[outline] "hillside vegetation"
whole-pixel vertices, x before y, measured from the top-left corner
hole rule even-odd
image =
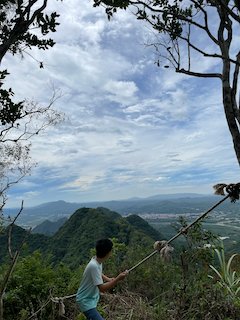
[[[7,287],[3,300],[5,320],[53,320],[57,319],[84,320],[84,316],[79,311],[75,302],[75,294],[78,288],[84,268],[89,259],[94,253],[95,241],[99,238],[108,237],[112,239],[114,246],[112,257],[104,263],[103,269],[105,274],[113,276],[126,269],[130,269],[152,252],[155,240],[161,240],[162,236],[145,221],[141,217],[135,215],[124,217],[117,213],[104,208],[81,208],[76,211],[60,228],[53,236],[46,236],[39,234],[30,234],[27,239]],[[186,233],[180,248],[175,247],[172,262],[164,262],[157,254],[139,265],[136,269],[130,272],[126,279],[110,292],[102,296],[99,305],[99,310],[106,320],[200,320],[240,320],[240,293],[239,284],[240,260],[237,255],[229,265],[229,270],[224,275],[225,265],[219,263],[214,248],[218,249],[227,264],[229,256],[225,255],[224,248],[220,249],[221,243],[214,234],[203,229],[200,223]],[[2,259],[0,267],[0,284],[4,284],[4,277],[8,272],[11,261],[7,256],[8,228],[0,236],[0,255]],[[16,226],[12,229],[12,248],[16,249],[26,235],[26,230]],[[62,297],[65,305],[65,315],[59,315],[59,303],[52,297]],[[179,223],[180,228],[185,224],[183,218]],[[219,271],[219,275],[214,271],[211,265]]]
[[[81,208],[76,211],[60,228],[53,236],[46,236],[42,234],[29,234],[26,239],[25,252],[29,254],[37,250],[44,254],[51,255],[53,263],[57,263],[62,262],[74,267],[78,266],[89,258],[89,251],[94,247],[96,240],[104,237],[115,238],[120,242],[130,247],[135,241],[140,244],[150,244],[161,237],[159,232],[157,231],[141,218],[137,216],[130,216],[126,218],[117,213],[104,208],[99,208],[95,209],[89,208]],[[14,226],[13,239],[12,241],[13,249],[16,249],[18,244],[26,237],[26,230],[18,226]],[[7,255],[7,246],[8,240],[7,233],[0,235],[0,259]]]

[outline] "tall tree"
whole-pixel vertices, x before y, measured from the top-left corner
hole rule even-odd
[[[57,97],[55,90],[47,106],[39,106],[36,102],[26,100],[18,102],[13,101],[14,92],[12,88],[6,89],[3,88],[4,82],[8,74],[7,69],[0,71],[0,152],[1,156],[0,163],[0,226],[3,219],[2,211],[7,199],[6,192],[13,184],[17,183],[30,172],[32,165],[30,155],[31,137],[37,134],[48,126],[57,123],[61,118],[61,114],[53,110],[52,106]],[[1,0],[0,5],[0,64],[2,67],[2,61],[7,52],[24,56],[25,51],[34,47],[45,50],[53,46],[55,42],[51,39],[46,39],[46,35],[50,32],[55,32],[57,23],[56,19],[59,15],[54,11],[50,15],[45,13],[48,0]],[[10,224],[9,243],[8,247],[11,260],[4,276],[0,284],[0,319],[3,320],[3,299],[12,273],[16,265],[17,261],[23,242],[20,245],[18,249],[13,256],[11,249],[11,235],[12,227],[22,210],[23,205],[18,214]],[[40,61],[40,68],[44,64]]]
[[[240,165],[240,104],[238,84],[239,78],[240,56],[239,36],[240,24],[240,4],[239,0],[189,0],[185,1],[181,0],[111,0],[94,0],[94,6],[103,5],[108,16],[109,20],[120,9],[126,9],[129,7],[138,20],[142,20],[151,26],[158,34],[156,43],[153,43],[159,56],[158,64],[162,63],[164,59],[168,61],[166,67],[172,66],[176,72],[195,77],[208,78],[216,78],[220,80],[222,91],[222,100],[228,127],[232,137],[234,149],[237,157],[238,162]],[[198,72],[192,58],[197,56],[204,59],[218,59],[218,70],[214,63],[211,72]]]
[[[0,212],[6,201],[6,192],[12,185],[16,183],[29,173],[32,166],[30,155],[30,138],[37,134],[48,126],[56,123],[61,119],[61,115],[52,109],[53,104],[57,97],[55,90],[47,106],[40,106],[35,102],[27,100],[16,102],[14,98],[14,92],[12,88],[4,89],[4,83],[8,74],[8,70],[0,70],[0,151],[1,155],[0,166]],[[58,24],[57,19],[59,15],[55,12],[48,13],[47,8],[48,0],[2,0],[0,3],[0,65],[3,66],[3,59],[6,53],[14,54],[19,54],[23,57],[25,53],[35,47],[41,50],[47,50],[56,43],[47,35],[51,32],[55,32]],[[43,67],[43,63],[39,62],[40,69]]]
[[[0,65],[2,64],[2,60],[7,52],[14,54],[20,54],[23,56],[27,49],[30,49],[34,47],[45,50],[54,45],[54,41],[50,38],[46,38],[49,32],[55,32],[58,24],[56,20],[59,15],[55,12],[48,14],[45,13],[47,6],[47,0],[30,0],[26,1],[20,0],[2,0],[0,3]],[[7,123],[13,123],[22,116],[23,102],[16,103],[12,101],[12,97],[14,94],[11,88],[7,90],[2,88],[3,82],[7,75],[7,70],[0,71],[0,120],[3,125]],[[40,61],[40,67],[43,67],[43,63]]]
[[[0,213],[7,200],[6,192],[7,192],[9,188],[16,184],[27,175],[30,174],[32,167],[36,165],[31,159],[30,153],[31,147],[31,138],[35,135],[37,135],[48,127],[55,125],[63,119],[63,115],[52,108],[56,100],[60,97],[60,93],[53,91],[53,95],[50,99],[46,106],[40,105],[32,101],[25,100],[22,105],[21,113],[17,120],[18,121],[6,122],[2,121],[2,125],[0,125],[0,152],[1,156],[0,163]]]

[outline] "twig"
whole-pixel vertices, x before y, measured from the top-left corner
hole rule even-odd
[[[8,235],[8,250],[10,258],[13,259],[12,249],[11,247],[12,233],[12,229],[15,222],[21,213],[23,209],[23,205],[24,201],[22,199],[21,207],[18,213],[13,220],[9,226]]]

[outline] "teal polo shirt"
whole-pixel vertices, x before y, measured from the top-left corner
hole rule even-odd
[[[79,306],[81,311],[84,312],[97,307],[97,304],[99,300],[100,294],[98,286],[99,285],[103,284],[102,273],[102,264],[97,261],[95,256],[93,257],[87,265],[84,271],[82,279],[78,290],[76,296],[76,302],[77,302]]]

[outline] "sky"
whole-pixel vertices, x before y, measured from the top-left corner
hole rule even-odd
[[[9,190],[7,207],[18,207],[23,199],[25,207],[29,207],[52,201],[63,200],[70,202],[87,202],[125,199],[133,197],[147,197],[152,195],[190,192],[206,194],[213,194],[213,185],[222,182],[227,183],[238,182],[239,166],[237,162],[222,105],[220,80],[194,78],[175,73],[173,69],[156,66],[156,54],[152,47],[146,45],[153,35],[149,27],[139,21],[128,11],[119,13],[109,22],[102,7],[93,8],[91,1],[68,0],[68,1],[51,1],[49,9],[60,13],[60,25],[52,36],[57,43],[52,49],[41,51],[33,50],[23,58],[16,56],[6,55],[1,65],[10,72],[9,83],[14,90],[16,98],[23,99],[27,97],[42,104],[47,104],[51,96],[53,86],[61,92],[61,97],[56,101],[54,108],[65,113],[65,121],[33,138],[31,156],[37,163],[31,174]],[[208,71],[219,67],[215,61],[194,59],[196,70]],[[41,70],[37,61],[43,61],[45,67]]]

